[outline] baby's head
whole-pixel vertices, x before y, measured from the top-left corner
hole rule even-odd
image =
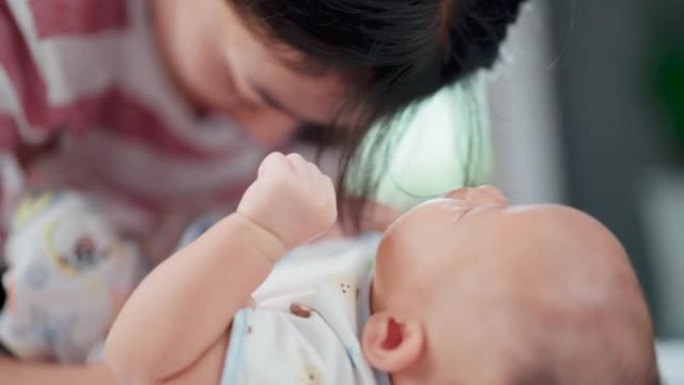
[[[444,198],[423,204],[401,217],[387,230],[379,248],[372,294],[373,313],[365,328],[362,341],[365,355],[372,366],[390,373],[394,384],[528,384],[599,384],[608,385],[653,384],[657,382],[652,323],[640,287],[623,248],[613,235],[593,218],[573,209],[555,205],[520,207],[508,206],[503,195],[493,187],[456,190]]]

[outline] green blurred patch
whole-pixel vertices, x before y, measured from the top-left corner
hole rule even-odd
[[[651,88],[655,93],[656,100],[669,122],[668,127],[669,133],[675,148],[682,157],[684,157],[684,25],[681,21],[680,15],[684,12],[684,4],[675,1],[668,7],[660,8],[658,13],[650,13],[651,39],[649,59],[651,75]]]
[[[655,70],[655,86],[658,97],[673,123],[670,127],[673,134],[680,146],[684,147],[684,53],[681,49],[680,52],[673,51],[664,53],[658,61]]]

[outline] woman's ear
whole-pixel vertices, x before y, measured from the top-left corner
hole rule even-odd
[[[370,365],[380,370],[391,373],[397,372],[408,368],[417,362],[424,352],[425,334],[422,323],[417,320],[399,320],[388,312],[381,312],[372,315],[367,322],[362,337],[362,347],[365,356]]]

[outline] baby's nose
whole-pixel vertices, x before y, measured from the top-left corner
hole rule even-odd
[[[448,198],[465,201],[473,205],[494,204],[498,206],[507,206],[507,200],[502,191],[495,187],[490,185],[486,185],[475,188],[463,188],[452,191],[445,196]]]
[[[490,185],[485,185],[477,188],[478,191],[488,200],[503,206],[507,206],[508,202],[506,197],[504,193],[498,188],[494,186]]]

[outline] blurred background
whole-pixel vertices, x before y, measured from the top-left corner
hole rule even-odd
[[[496,181],[516,203],[541,202],[564,202],[591,213],[615,232],[628,250],[645,290],[655,318],[666,382],[684,384],[684,350],[677,341],[684,340],[684,22],[684,2],[680,0],[578,0],[550,1],[534,0],[526,10],[520,24],[513,30],[504,50],[504,62],[491,74],[490,90],[496,163]]]

